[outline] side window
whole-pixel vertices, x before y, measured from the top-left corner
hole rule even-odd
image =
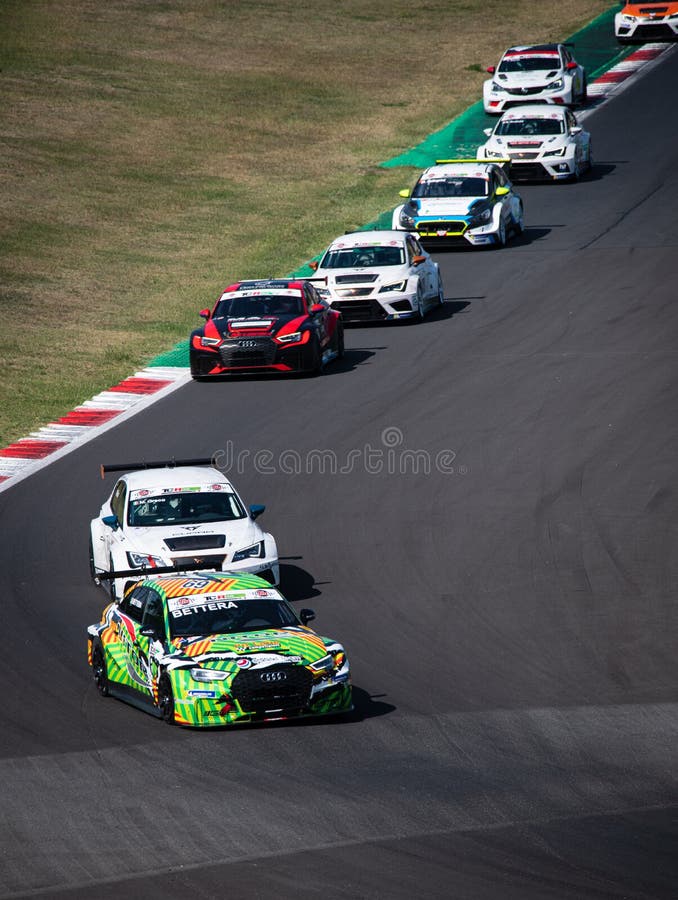
[[[141,623],[149,591],[146,587],[140,586],[133,589],[126,593],[123,599],[120,603],[120,610],[126,615],[138,622]]]
[[[126,483],[122,480],[119,481],[114,490],[111,499],[111,508],[113,512],[117,517],[120,524],[124,524],[124,511],[126,492]]]
[[[147,599],[143,617],[142,626],[145,628],[151,626],[157,635],[164,635],[164,625],[162,599],[155,590],[149,588],[147,591]]]

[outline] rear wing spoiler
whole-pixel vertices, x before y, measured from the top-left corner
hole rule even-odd
[[[503,158],[482,159],[476,158],[450,159],[436,159],[436,165],[447,164],[470,163],[485,164],[496,164],[503,167],[511,163],[511,159],[507,157]]]
[[[100,467],[100,473],[102,480],[107,472],[128,471],[140,469],[173,468],[185,466],[215,466],[216,453],[211,458],[173,459],[154,461],[147,461],[119,464],[102,464]]]
[[[109,581],[120,578],[132,578],[139,580],[152,575],[171,574],[177,574],[185,572],[191,572],[207,570],[217,570],[217,566],[211,563],[199,563],[194,562],[178,563],[172,566],[153,567],[149,566],[142,566],[138,568],[125,570],[119,570],[97,573],[96,578],[97,581]]]

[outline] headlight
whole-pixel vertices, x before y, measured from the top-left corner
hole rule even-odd
[[[623,15],[622,16],[622,20],[629,23],[634,23],[637,17],[625,14]]]
[[[560,157],[564,156],[566,151],[566,147],[561,147],[561,148],[554,150],[544,152],[544,157]]]
[[[228,672],[211,669],[195,668],[190,670],[191,677],[196,681],[200,682],[223,681],[228,677]]]
[[[128,563],[130,568],[153,567],[164,566],[165,564],[164,560],[160,557],[152,555],[132,552],[128,551],[126,554]]]
[[[334,670],[335,664],[334,658],[331,654],[327,654],[326,656],[315,662],[310,664],[310,668],[315,672],[322,673],[330,673]]]
[[[316,288],[317,292],[321,297],[326,298],[330,298],[331,294],[330,290],[325,288]]]
[[[260,558],[264,557],[264,542],[260,541],[254,545],[236,552],[233,557],[233,562],[239,561],[250,558]]]
[[[494,92],[499,92],[503,90],[503,86],[494,81],[492,82],[491,91]]]
[[[220,338],[212,338],[203,336],[199,339],[202,346],[211,347],[220,345],[222,341]]]
[[[293,342],[297,342],[301,340],[301,330],[293,333],[282,335],[277,335],[277,340],[282,343]]]
[[[564,80],[561,78],[552,82],[546,86],[545,90],[562,90],[564,87]]]
[[[400,291],[401,292],[405,290],[407,286],[407,279],[394,283],[385,285],[379,289],[379,293],[386,292]]]
[[[412,215],[406,212],[405,208],[403,208],[400,213],[399,218],[399,223],[401,227],[406,228],[414,228],[414,219]]]
[[[473,228],[481,226],[490,222],[492,218],[492,211],[489,207],[477,212],[473,212],[469,220],[469,228]]]
[[[505,154],[502,152],[493,151],[486,148],[484,152],[485,152],[486,157],[493,158],[504,158]]]

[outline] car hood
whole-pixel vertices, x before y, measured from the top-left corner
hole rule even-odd
[[[224,670],[254,669],[282,663],[312,664],[326,656],[330,646],[338,646],[326,641],[310,629],[300,626],[285,628],[243,632],[225,635],[214,635],[173,639],[167,657],[174,667],[188,664]]]
[[[490,198],[468,197],[462,198],[440,198],[432,199],[422,198],[417,201],[419,206],[416,217],[429,216],[465,216],[469,214],[470,206],[480,200],[485,200]]]
[[[538,72],[525,72],[508,73],[505,75],[497,76],[493,79],[496,83],[505,88],[532,87],[539,87],[547,84],[555,80],[563,75],[563,70],[559,68],[555,68],[550,70],[542,70]]]
[[[126,549],[163,557],[178,556],[203,551],[220,550],[234,552],[263,539],[263,533],[260,527],[248,517],[231,521],[186,525],[157,526],[142,528],[128,528],[126,534],[128,542]]]
[[[275,335],[281,332],[294,332],[309,318],[305,315],[292,314],[288,315],[248,317],[217,317],[209,321],[219,336],[230,339],[247,338],[253,336],[268,336]]]

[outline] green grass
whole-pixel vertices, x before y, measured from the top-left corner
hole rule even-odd
[[[198,321],[197,310],[210,304],[223,286],[238,278],[279,275],[296,268],[338,234],[371,220],[397,202],[397,192],[414,174],[377,166],[438,129],[480,96],[485,70],[511,42],[562,38],[609,7],[609,0],[464,0],[428,0],[414,7],[406,0],[319,0],[310,6],[287,0],[108,0],[4,0],[0,5],[0,146],[2,157],[0,201],[0,446],[49,421],[138,368],[188,334]]]

